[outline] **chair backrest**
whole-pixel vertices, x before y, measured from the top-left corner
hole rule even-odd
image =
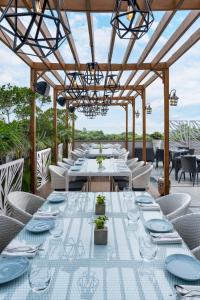
[[[150,164],[146,164],[146,165],[139,167],[134,170],[132,174],[132,182],[133,188],[140,189],[146,189],[149,185],[150,181],[150,177],[153,167],[154,166]]]
[[[197,165],[196,161],[196,157],[194,156],[181,156],[181,167],[184,172],[195,172],[196,170],[196,165]]]
[[[128,162],[126,162],[128,166],[132,164],[133,163],[137,162],[138,160],[137,156],[136,158],[133,158],[126,161]]]
[[[68,170],[69,169],[65,168],[59,166],[51,165],[49,167],[51,178],[51,185],[54,190],[66,190],[67,192],[69,185],[69,181]]]
[[[142,167],[144,165],[144,161],[136,161],[134,162],[128,166],[131,170],[133,173],[136,169],[137,168]]]
[[[164,149],[157,149],[156,152],[156,159],[159,161],[164,161]]]
[[[175,194],[170,194],[156,199],[156,202],[159,204],[162,211],[167,217],[170,220],[174,219],[185,214],[187,212],[189,205],[191,201],[191,197],[189,194],[185,193],[173,193]]]
[[[45,200],[45,199],[42,198],[33,194],[20,191],[16,191],[9,193],[7,197],[8,201],[7,211],[10,217],[14,218],[25,224],[31,219],[33,214],[42,206]]]
[[[199,246],[200,244],[200,213],[190,213],[192,214],[188,214],[175,219],[172,222],[174,227],[183,239],[190,249],[191,250]]]
[[[24,224],[10,217],[2,215],[0,215],[0,253],[1,253],[3,249],[7,246],[14,237],[23,229],[24,225]]]
[[[59,161],[57,162],[57,166],[67,169],[69,169],[71,166],[69,164]]]
[[[73,166],[75,161],[71,159],[65,158],[63,158],[63,162],[71,166]]]

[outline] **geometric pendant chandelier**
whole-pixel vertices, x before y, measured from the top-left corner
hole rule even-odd
[[[67,36],[70,32],[67,15],[65,23],[62,21],[60,9],[60,0],[54,0],[55,8],[52,8],[49,0],[31,0],[27,1],[27,9],[25,8],[23,9],[19,7],[19,0],[9,0],[7,6],[3,10],[2,14],[0,18],[0,29],[4,32],[13,37],[13,42],[10,48],[16,53],[25,53],[29,55],[36,55],[40,57],[46,57],[56,51],[65,40]],[[49,29],[51,33],[51,37],[47,35],[43,37],[44,26],[43,28],[44,22]],[[37,51],[37,54],[34,53],[30,47],[34,47]]]
[[[139,39],[146,33],[147,33],[152,24],[154,20],[154,17],[148,0],[141,0],[140,2],[137,0],[116,0],[116,3],[111,20],[110,22],[118,36],[122,39],[129,39],[134,38]],[[136,23],[140,17],[142,21],[140,24],[136,24]]]
[[[102,71],[101,71],[98,63],[96,62],[91,62],[86,64],[86,71],[84,75],[85,81],[88,85],[96,85],[100,84],[100,83],[104,76],[103,75]]]

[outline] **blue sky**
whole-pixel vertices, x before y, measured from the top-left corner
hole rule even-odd
[[[183,57],[170,68],[170,89],[176,88],[178,95],[180,99],[178,107],[170,108],[170,120],[189,120],[187,119],[200,120],[200,114],[199,106],[200,98],[200,42],[199,42],[188,51]],[[29,86],[30,74],[29,68],[20,59],[1,43],[0,46],[0,84],[10,83],[22,86]],[[89,120],[79,113],[75,128],[81,129],[85,127],[89,130],[103,130],[104,132],[111,133],[123,132],[125,129],[125,111],[119,107],[112,107],[106,117],[98,117],[92,120]],[[89,45],[89,38],[87,28],[87,22],[85,14],[77,13],[68,13],[69,21],[71,29],[79,55],[81,63],[85,63],[91,61],[91,53]],[[110,22],[111,14],[93,14],[94,22],[94,33],[96,60],[103,63],[107,61],[111,30]],[[163,131],[163,85],[160,79],[157,79],[151,86],[147,88],[147,102],[151,104],[153,111],[152,115],[147,116],[147,120],[148,132],[159,131]],[[150,62],[165,44],[169,38],[187,15],[189,11],[180,12],[175,15],[170,24],[166,29],[154,48],[148,56],[145,62]],[[163,15],[165,12],[156,12],[154,24],[148,33],[141,39],[137,41],[128,61],[130,63],[135,63],[140,56]],[[120,40],[117,36],[115,44],[112,61],[114,63],[118,63],[122,61],[128,42],[128,40]],[[163,59],[165,61],[186,41],[188,37],[200,27],[200,18],[192,26]],[[66,42],[60,49],[66,63],[74,63],[73,58],[69,47]],[[141,134],[142,126],[142,120],[140,116],[136,121],[136,131]],[[136,107],[141,113],[141,97],[136,97]],[[127,79],[130,72],[125,72],[121,79],[121,85]],[[131,105],[129,111],[129,127],[131,131]],[[136,74],[135,81],[142,72],[141,71]],[[52,55],[50,59],[55,61]]]

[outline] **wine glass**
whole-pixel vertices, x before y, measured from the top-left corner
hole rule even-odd
[[[55,220],[55,225],[50,231],[51,234],[53,238],[58,238],[62,236],[63,232],[64,225],[63,218],[59,218]]]
[[[28,281],[31,288],[34,292],[42,292],[46,290],[49,286],[51,281],[51,276],[50,269],[47,267],[43,267],[35,265],[31,265],[28,272]]]
[[[147,236],[143,236],[139,237],[139,250],[141,258],[146,262],[150,262],[154,260],[156,256],[157,252],[158,249],[156,244],[153,243],[150,236],[146,235]]]

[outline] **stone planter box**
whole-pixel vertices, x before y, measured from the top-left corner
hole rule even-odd
[[[96,202],[95,209],[95,214],[98,215],[105,215],[105,204],[97,204]]]
[[[108,236],[108,231],[106,226],[104,229],[95,229],[94,232],[94,244],[97,245],[105,245],[107,244]]]
[[[161,177],[159,178],[158,179],[158,191],[161,196],[164,196],[164,179],[165,178]],[[169,190],[171,187],[171,181],[169,181]]]

